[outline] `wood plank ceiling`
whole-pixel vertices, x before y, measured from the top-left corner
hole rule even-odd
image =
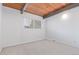
[[[43,16],[50,13],[51,12],[52,12],[65,6],[67,4],[59,3],[61,4],[57,3],[59,4],[55,3],[33,3],[29,5],[28,6],[26,10],[27,11],[31,13],[36,14],[42,16]]]
[[[4,3],[3,6],[4,6],[16,9],[23,11],[21,10],[25,9],[24,10],[24,11],[34,14],[38,15],[43,16],[50,14],[52,11],[52,13],[63,8],[64,7],[65,7],[69,4],[63,3],[29,3],[29,5],[26,4],[27,3]],[[27,8],[23,9],[25,8],[23,7],[26,5],[27,5]]]
[[[21,10],[24,5],[23,3],[3,3],[3,7],[4,6],[16,9]]]

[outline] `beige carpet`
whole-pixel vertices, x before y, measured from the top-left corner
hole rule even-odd
[[[28,43],[15,46],[5,48],[2,50],[1,55],[61,55],[65,54],[68,55],[66,54],[71,55],[69,54],[73,55],[71,54],[75,55],[73,54],[79,54],[79,49],[77,48],[72,47],[61,43],[50,41],[52,40],[43,40],[39,41]]]

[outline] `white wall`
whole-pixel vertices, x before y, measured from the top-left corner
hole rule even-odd
[[[1,51],[2,46],[1,48],[2,44],[2,41],[1,36],[2,38],[1,33],[1,20],[2,16],[1,18],[2,11],[1,13],[2,9],[2,4],[0,2],[0,53]]]
[[[75,47],[79,47],[79,7],[77,7],[72,9],[71,9],[58,14],[45,19],[46,20],[46,24],[47,28],[46,26],[47,31],[46,29],[47,34],[46,38],[47,36],[47,39],[56,40],[56,41],[64,43]],[[62,15],[64,14],[68,14],[68,18],[66,19],[62,19]]]
[[[12,46],[17,44],[26,43],[34,41],[41,40],[45,38],[44,34],[45,34],[44,26],[44,22],[42,17],[36,15],[30,14],[25,12],[24,14],[20,14],[20,11],[13,9],[5,7],[2,7],[2,43],[3,41],[2,47]],[[42,25],[41,29],[26,29],[24,32],[24,18],[26,18],[26,19],[30,17],[32,19],[41,20],[42,21]]]

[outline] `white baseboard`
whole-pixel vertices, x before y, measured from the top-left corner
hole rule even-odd
[[[34,40],[22,41],[15,43],[11,44],[7,44],[2,47],[4,48],[14,46],[23,44],[28,43],[35,42],[41,40],[45,40],[40,38],[36,40]],[[2,50],[1,47],[0,50]]]
[[[69,46],[77,48],[79,48],[79,45],[75,43],[72,42],[74,41],[68,41],[64,40],[52,39],[47,39],[53,41],[53,42],[57,42],[62,43]]]

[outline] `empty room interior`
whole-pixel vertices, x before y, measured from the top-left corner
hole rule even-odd
[[[79,3],[0,3],[0,9],[1,7],[0,13],[1,11],[0,17],[1,15],[0,24],[0,55],[79,55]]]

